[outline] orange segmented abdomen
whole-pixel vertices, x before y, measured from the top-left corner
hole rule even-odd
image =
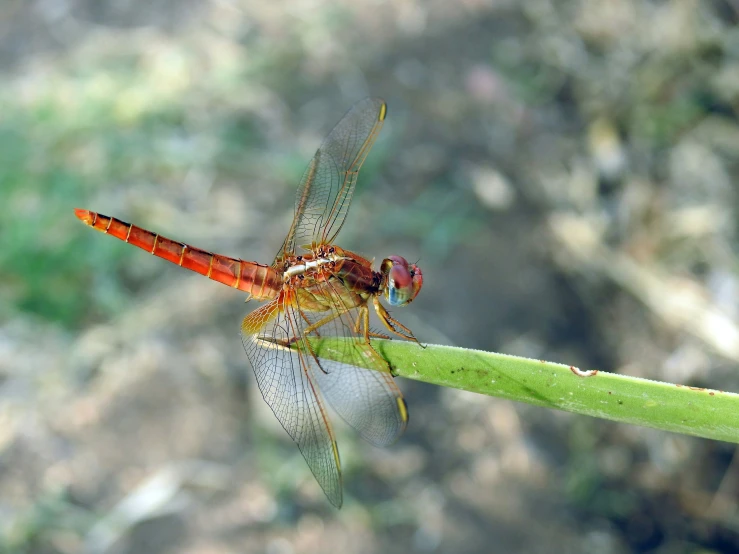
[[[208,252],[164,237],[118,219],[86,210],[75,209],[76,216],[88,226],[138,247],[152,254],[229,286],[249,293],[257,300],[276,298],[282,287],[282,278],[272,267]]]

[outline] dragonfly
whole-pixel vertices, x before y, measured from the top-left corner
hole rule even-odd
[[[76,216],[85,224],[178,265],[248,294],[247,299],[267,302],[246,316],[241,325],[242,341],[262,395],[289,436],[294,440],[327,498],[337,508],[343,504],[341,463],[335,433],[326,408],[330,405],[336,413],[370,443],[383,447],[394,443],[409,424],[408,406],[395,382],[389,363],[376,351],[371,339],[398,337],[419,343],[409,328],[397,321],[379,300],[396,307],[409,305],[420,292],[423,282],[422,269],[398,255],[387,256],[374,271],[371,261],[334,243],[346,219],[361,168],[385,121],[388,106],[381,98],[365,98],[354,105],[326,137],[306,168],[297,191],[294,220],[280,249],[271,265],[215,254],[168,238],[116,218],[83,209],[75,209]],[[320,357],[319,342],[328,338],[337,339],[341,362]],[[383,329],[370,328],[370,307],[376,313]]]

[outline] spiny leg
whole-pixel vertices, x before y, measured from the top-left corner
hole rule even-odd
[[[320,338],[320,334],[317,331],[317,329],[335,319],[342,314],[335,312],[312,324],[310,322],[302,311],[297,310],[304,321],[309,324],[303,330],[303,334],[307,335],[315,331],[316,336]],[[294,336],[289,339],[275,339],[268,337],[260,337],[261,340],[282,346],[289,347],[298,342],[299,338],[296,333]]]
[[[368,337],[375,338],[390,340],[391,338],[389,335],[372,331],[370,330],[367,334]]]
[[[307,326],[303,331],[307,334],[315,330],[312,326],[313,324],[308,319],[303,310],[299,310],[299,313],[304,322],[308,325]],[[316,336],[320,337],[320,335],[316,330]]]
[[[354,326],[354,330],[355,334],[364,334],[366,339],[367,320],[367,312],[368,312],[366,304],[362,304],[359,308]],[[365,325],[365,332],[362,332],[361,328],[363,322]]]
[[[343,312],[337,310],[332,313],[318,321],[309,325],[303,329],[303,333],[307,335],[315,331],[318,336],[320,336],[316,331],[321,327],[341,316]],[[305,316],[301,311],[301,316],[309,323]]]
[[[393,333],[401,337],[411,341],[418,342],[411,330],[393,318],[385,308],[381,305],[377,296],[373,296],[373,304],[378,316],[387,329]],[[405,333],[398,331],[396,327],[406,332]]]
[[[371,331],[369,325],[369,309],[366,303],[359,308],[359,312],[357,315],[357,319],[355,323],[355,334],[362,334],[364,337],[366,342],[369,344],[370,338],[391,339],[388,335]],[[363,327],[363,330],[360,328]]]

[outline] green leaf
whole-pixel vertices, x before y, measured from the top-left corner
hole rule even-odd
[[[571,366],[507,355],[438,345],[421,346],[413,343],[374,339],[373,346],[388,362],[396,375],[424,382],[615,421],[707,438],[739,443],[739,395],[734,393],[679,385],[598,371],[583,372]],[[319,357],[342,362],[341,339],[325,338],[310,341]]]

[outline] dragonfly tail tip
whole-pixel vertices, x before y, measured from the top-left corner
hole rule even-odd
[[[84,223],[88,225],[92,225],[93,219],[92,213],[88,210],[76,208],[74,210],[76,217]]]

